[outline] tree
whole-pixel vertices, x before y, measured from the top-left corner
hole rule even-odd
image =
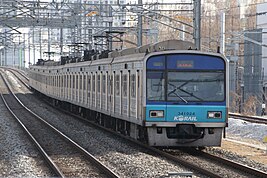
[[[258,101],[257,96],[255,96],[251,95],[251,97],[250,95],[246,101],[245,101],[243,109],[243,114],[248,115],[257,115],[257,106],[259,106],[261,104],[259,100]]]

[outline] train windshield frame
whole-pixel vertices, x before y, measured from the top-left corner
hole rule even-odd
[[[206,102],[211,101],[220,102],[224,101],[225,96],[224,95],[224,72],[222,71],[211,72],[191,71],[192,72],[186,71],[168,71],[167,82],[167,101],[171,101],[174,102],[178,101],[182,101],[186,103],[191,102]]]
[[[183,104],[191,103],[212,102],[225,102],[226,98],[226,72],[225,74],[226,66],[225,61],[221,57],[205,55],[193,54],[174,54],[170,55],[166,55],[154,56],[147,60],[146,86],[146,97],[147,102],[175,102]]]

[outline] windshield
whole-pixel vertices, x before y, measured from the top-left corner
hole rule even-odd
[[[164,101],[165,99],[165,81],[164,72],[148,72],[147,75],[147,99],[153,101]]]
[[[188,72],[182,71],[184,72],[168,72],[167,93],[167,101],[187,102],[210,101],[224,101],[225,96],[224,95],[224,72]]]

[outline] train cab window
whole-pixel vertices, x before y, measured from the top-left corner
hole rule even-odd
[[[165,83],[165,79],[164,72],[158,72],[151,71],[147,72],[147,100],[154,101],[164,101],[165,99],[165,86],[164,88]]]
[[[136,97],[136,77],[133,73],[133,75],[131,75],[130,80],[131,81],[130,84],[130,89],[131,97],[134,98]]]
[[[204,72],[168,72],[167,93],[167,101],[179,101],[186,102],[193,101],[191,102],[208,101],[224,101],[225,96],[224,85],[224,72],[220,71],[212,72]]]
[[[120,75],[116,75],[115,78],[115,93],[118,97],[120,94]]]

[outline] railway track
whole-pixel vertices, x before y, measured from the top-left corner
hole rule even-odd
[[[29,78],[25,75],[26,74],[21,71],[22,70],[13,69],[15,68],[5,67],[0,67],[9,71],[12,71],[13,75],[14,73],[15,72],[20,74],[20,76],[21,76],[27,81],[29,81]]]
[[[253,168],[243,164],[238,163],[234,161],[211,154],[204,151],[188,148],[190,149],[170,150],[164,150],[168,153],[172,155],[181,157],[191,162],[200,163],[204,167],[208,164],[212,165],[212,166],[220,168],[221,169],[217,169],[218,173],[221,172],[221,174],[227,170],[231,170],[233,174],[229,176],[232,177],[253,177],[257,178],[262,177],[262,178],[267,177],[267,173],[263,171]],[[193,159],[190,157],[192,156],[196,157]],[[227,175],[223,176],[227,178]]]
[[[232,175],[237,175],[237,177],[267,177],[267,173],[247,166],[230,160],[206,153],[202,151],[198,151],[193,149],[189,152],[185,151],[184,153],[188,152],[187,153],[194,157],[199,157],[199,156],[205,159],[200,161],[195,161],[195,159],[190,159],[194,161],[189,161],[184,157],[179,154],[179,155],[175,154],[171,151],[161,150],[151,147],[125,136],[123,136],[104,127],[98,125],[83,118],[83,117],[70,113],[68,111],[60,110],[63,112],[73,116],[73,117],[77,118],[94,125],[106,131],[116,135],[133,143],[142,147],[151,152],[151,154],[159,155],[166,158],[171,160],[178,164],[182,164],[182,165],[195,171],[206,176],[214,178],[219,177],[228,177],[226,176],[235,177]],[[215,172],[212,168],[211,170],[204,165],[211,165],[212,167],[216,167],[221,171]],[[221,176],[225,172],[223,172],[225,169],[229,169],[233,172],[228,175]],[[199,164],[199,162],[201,162],[204,164]]]
[[[14,69],[9,68],[5,68],[5,70],[6,70],[13,74],[23,85],[29,89],[30,89],[30,87],[28,83],[29,81],[28,77],[27,77],[22,73],[21,72]]]
[[[16,96],[12,91],[7,81],[1,73],[1,77],[6,85],[10,94],[0,94],[5,104],[8,109],[20,124],[25,131],[34,143],[44,158],[47,162],[49,166],[56,176],[63,177],[75,177],[79,176],[86,177],[119,177],[116,174],[100,162],[93,156],[88,152],[76,143],[54,127],[47,122],[42,118],[28,108],[23,105],[23,104]]]
[[[146,149],[151,151],[153,153],[151,154],[160,155],[169,159],[175,162],[175,163],[184,165],[184,166],[193,170],[199,173],[210,177],[225,177],[221,175],[223,174],[223,169],[231,169],[233,173],[233,174],[238,175],[244,177],[267,177],[267,174],[264,172],[235,162],[203,152],[198,151],[192,152],[191,151],[191,156],[200,157],[207,159],[206,163],[202,162],[203,164],[198,165],[197,166],[196,161],[191,162],[186,160],[186,158],[180,155],[176,155],[172,153],[163,151],[153,148],[147,146],[141,143],[131,139],[127,137],[123,137],[123,138]],[[219,167],[217,168],[222,170],[221,171],[220,173],[217,173],[213,170],[209,170],[209,168],[205,168],[204,164],[209,164],[215,167]],[[87,120],[82,117],[67,112],[69,116],[70,114],[77,118],[81,119],[87,122],[89,121]],[[110,130],[90,122],[90,123],[107,131],[110,132]],[[121,135],[113,132],[111,133],[121,137]],[[65,112],[66,114],[66,111],[62,111]]]
[[[260,117],[256,116],[251,116],[243,115],[236,113],[229,113],[229,117],[232,117],[236,119],[240,119],[250,122],[254,123],[267,124],[267,118]]]

